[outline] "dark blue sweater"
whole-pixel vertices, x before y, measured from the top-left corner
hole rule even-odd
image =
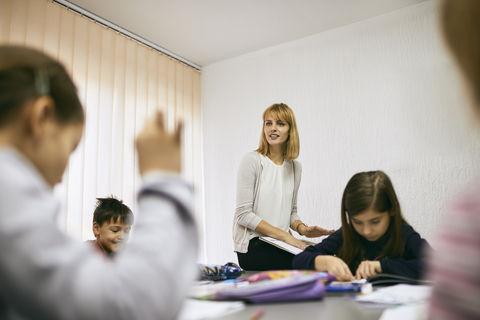
[[[402,258],[391,259],[385,258],[380,261],[382,272],[385,273],[398,275],[416,279],[420,279],[425,263],[425,259],[428,252],[431,248],[425,239],[422,239],[418,233],[409,225],[402,224],[402,235],[405,246]],[[320,243],[314,246],[310,246],[303,252],[295,256],[293,260],[293,269],[304,269],[315,270],[314,264],[315,257],[319,255],[336,255],[342,246],[343,240],[342,227]],[[364,258],[367,260],[375,260],[382,252],[387,239],[386,235],[377,241],[371,242],[361,237],[362,244],[365,248]]]

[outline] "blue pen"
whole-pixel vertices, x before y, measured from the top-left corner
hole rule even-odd
[[[326,286],[326,291],[329,292],[343,292],[348,291],[359,292],[363,292],[366,288],[366,283],[367,285],[366,279],[361,279],[363,280],[356,280],[347,282],[343,282],[335,281],[332,282]]]

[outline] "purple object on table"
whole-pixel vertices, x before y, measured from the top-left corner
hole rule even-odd
[[[244,286],[232,288],[217,292],[215,296],[215,300],[242,300],[248,303],[267,303],[293,301],[318,300],[323,299],[325,292],[325,287],[322,281],[320,281],[316,275],[306,275],[304,276],[264,281]]]

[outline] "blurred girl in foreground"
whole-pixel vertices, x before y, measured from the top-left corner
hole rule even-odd
[[[451,206],[445,221],[438,235],[436,251],[431,262],[431,277],[434,281],[434,285],[430,309],[430,318],[435,320],[448,319],[480,319],[480,184],[477,179],[457,201]],[[480,108],[480,0],[449,0],[444,2],[441,14],[441,24],[445,41],[450,50],[463,77],[472,101],[472,107],[478,112]]]

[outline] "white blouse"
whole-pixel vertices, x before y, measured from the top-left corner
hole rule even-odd
[[[294,189],[294,170],[292,161],[284,160],[283,165],[278,165],[265,156],[261,156],[262,169],[260,190],[257,209],[255,213],[265,221],[274,226],[287,232],[289,231]],[[264,236],[263,234],[254,231],[249,238]]]

